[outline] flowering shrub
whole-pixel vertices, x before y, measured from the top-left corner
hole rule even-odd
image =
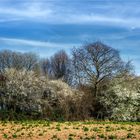
[[[53,119],[60,119],[71,120],[75,120],[87,118],[88,114],[89,116],[87,108],[89,107],[88,104],[84,104],[85,101],[87,101],[84,95],[84,93],[77,90],[72,89],[65,83],[59,80],[52,80],[48,82],[45,92],[46,95],[43,97],[46,97],[45,100],[48,100],[49,104],[50,112],[48,112],[47,116],[50,115],[50,118]]]
[[[123,81],[122,79],[118,79],[113,82],[110,87],[107,91],[102,94],[104,95],[99,98],[100,102],[104,107],[108,115],[108,116],[105,117],[116,120],[121,121],[138,121],[140,118],[139,119],[140,113],[140,108],[139,110],[140,102],[140,94],[137,89],[138,84],[135,83],[137,83],[136,80],[133,84],[132,80],[129,84],[129,81]]]
[[[41,112],[40,107],[38,103],[40,102],[41,98],[47,84],[47,79],[44,78],[46,77],[42,77],[38,75],[32,71],[20,70],[10,69],[6,69],[4,73],[7,79],[6,83],[5,92],[4,90],[5,95],[3,101],[4,101],[3,103],[6,109],[9,109],[15,111],[28,111],[26,112],[34,111]]]
[[[1,99],[2,104],[1,108],[4,110],[8,110],[8,111],[21,114],[23,112],[33,117],[34,119],[35,115],[37,115],[36,117],[52,119],[59,119],[60,117],[64,119],[76,119],[86,115],[82,112],[86,112],[86,108],[87,106],[83,104],[85,99],[83,99],[83,93],[73,89],[73,90],[65,83],[59,80],[49,80],[44,77],[41,76],[32,71],[20,70],[10,69],[6,69],[4,74],[7,79],[5,88],[3,91],[4,95],[2,97],[2,101]]]

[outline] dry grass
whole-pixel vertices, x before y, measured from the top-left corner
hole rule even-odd
[[[20,140],[32,140],[30,139],[37,140],[79,140],[84,139],[82,140],[107,139],[117,139],[122,140],[127,139],[140,140],[140,123],[123,123],[103,122],[93,122],[89,121],[83,122],[62,122],[64,123],[58,122],[38,121],[25,121],[21,122],[0,122],[0,140],[10,139],[11,140],[15,139]]]

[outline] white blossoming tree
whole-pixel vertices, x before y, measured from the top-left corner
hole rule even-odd
[[[44,78],[46,77],[42,77],[38,75],[34,72],[33,71],[21,70],[10,69],[6,69],[4,74],[6,78],[6,84],[4,92],[5,94],[3,97],[3,103],[5,104],[5,108],[9,109],[7,110],[12,110],[13,112],[18,111],[35,111],[40,112],[41,110],[39,103],[43,94],[44,91],[47,84],[47,79]]]
[[[140,108],[139,110],[140,102],[140,93],[137,88],[139,84],[138,84],[136,79],[132,77],[128,77],[130,78],[126,80],[123,76],[122,78],[116,79],[113,81],[110,87],[107,91],[102,94],[104,95],[99,98],[100,102],[104,107],[106,114],[107,114],[106,117],[112,119],[120,121],[136,121],[140,120]]]

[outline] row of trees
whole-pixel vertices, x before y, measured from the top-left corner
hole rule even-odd
[[[5,51],[0,51],[0,71],[3,72],[5,72],[3,71],[7,68],[14,68],[18,70],[21,69],[25,68],[27,71],[31,70],[35,70],[37,67],[38,62],[38,58],[36,54],[32,53],[27,53],[13,52],[9,50],[3,50]]]
[[[50,59],[46,58],[41,59],[39,56],[33,53],[27,53],[13,52],[9,50],[3,50],[5,51],[0,51],[0,71],[1,73],[5,71],[6,68],[13,68],[17,70],[26,69],[27,71],[31,71],[32,70],[38,73],[42,73],[44,75],[49,76],[49,77],[54,79],[58,79],[62,78],[63,79],[65,77],[68,66],[67,66],[69,61],[69,57],[67,54],[64,50],[62,50],[55,54]]]
[[[1,83],[5,83],[5,86],[1,86],[0,98],[1,104],[1,110],[14,110],[14,112],[33,112],[36,110],[42,116],[53,118],[52,114],[58,117],[58,114],[65,119],[86,119],[89,117],[104,118],[122,120],[139,120],[140,113],[139,106],[140,99],[139,86],[139,77],[135,76],[133,72],[133,65],[129,62],[124,62],[119,55],[119,51],[104,44],[100,42],[86,44],[78,48],[73,48],[72,52],[70,57],[64,50],[59,51],[49,58],[39,58],[36,54],[32,53],[23,53],[8,51],[0,51],[0,69],[1,75],[0,77]],[[48,110],[51,110],[48,114]]]

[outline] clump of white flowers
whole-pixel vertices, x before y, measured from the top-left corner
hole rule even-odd
[[[129,84],[129,81],[123,81],[124,80],[120,79],[114,80],[109,89],[100,97],[100,101],[103,106],[104,106],[107,113],[108,114],[110,114],[110,116],[106,116],[109,118],[120,121],[138,121],[140,118],[140,108],[139,110],[140,102],[140,92],[138,92],[137,87],[139,85],[133,85],[133,84],[132,80]],[[137,81],[133,82],[136,83],[136,82]],[[120,80],[122,81],[119,81]]]
[[[43,78],[32,71],[22,70],[10,69],[6,69],[4,75],[5,73],[6,78],[7,78],[6,82],[5,95],[6,93],[5,97],[9,98],[5,100],[7,100],[7,105],[9,105],[20,108],[21,110],[24,109],[29,109],[31,108],[35,110],[40,108],[37,103],[41,98],[44,91],[47,85],[47,80],[44,76]]]

